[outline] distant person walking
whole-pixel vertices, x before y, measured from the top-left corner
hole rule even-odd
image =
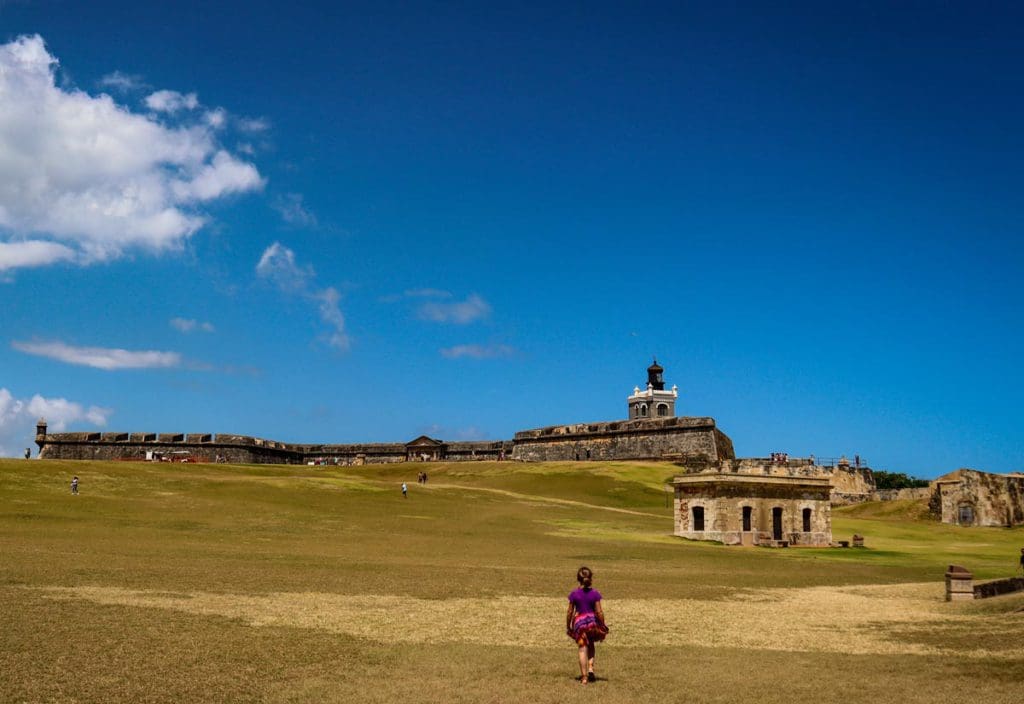
[[[1024,548],[1021,548],[1021,554],[1019,562],[1019,566],[1023,573],[1024,571]]]
[[[580,586],[568,595],[569,604],[566,616],[566,633],[578,646],[581,685],[596,681],[594,670],[594,661],[597,642],[603,641],[608,632],[601,603],[602,596],[598,590],[592,588],[593,571],[584,565],[577,571],[577,580]]]
[[[408,488],[407,489],[407,484],[403,482],[401,486],[401,490],[402,492],[403,498],[407,498]]]
[[[76,476],[74,476],[71,482],[71,495],[78,495],[79,491],[78,489],[79,485],[79,478]]]

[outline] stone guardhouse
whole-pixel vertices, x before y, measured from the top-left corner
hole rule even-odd
[[[787,547],[792,546],[828,547],[832,541],[830,503],[831,484],[827,478],[708,473],[679,476],[674,479],[674,534],[687,539],[715,541],[730,545]]]

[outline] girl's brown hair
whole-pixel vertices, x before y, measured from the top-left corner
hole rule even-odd
[[[591,587],[593,575],[592,571],[589,567],[583,566],[579,568],[576,578],[579,584],[585,588]]]

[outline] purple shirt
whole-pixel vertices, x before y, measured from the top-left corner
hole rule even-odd
[[[570,602],[574,607],[577,614],[595,613],[595,606],[602,598],[600,592],[592,588],[589,589],[579,588],[569,594],[568,598]]]

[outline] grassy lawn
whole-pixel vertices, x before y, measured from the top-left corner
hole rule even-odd
[[[676,540],[662,482],[673,474],[671,465],[634,463],[468,463],[338,468],[186,465],[0,460],[0,702],[571,701],[596,698],[604,702],[871,702],[1020,701],[1024,674],[1024,598],[1014,596],[963,605],[943,602],[943,572],[949,563],[963,564],[982,579],[1011,575],[1024,539],[1023,530],[955,528],[925,519],[917,502],[870,504],[833,512],[835,537],[863,534],[867,549],[745,549]],[[598,653],[599,683],[586,689],[573,682],[575,649],[564,634],[564,598],[580,563],[593,567],[612,631]],[[81,496],[72,497],[67,487],[73,473],[81,478]],[[414,481],[421,468],[431,473],[426,487]],[[410,485],[408,500],[398,491],[402,480]]]

